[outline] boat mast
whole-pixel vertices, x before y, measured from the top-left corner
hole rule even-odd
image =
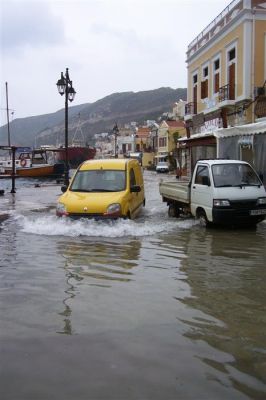
[[[7,121],[8,137],[8,144],[9,148],[11,146],[10,133],[9,115],[9,111],[8,98],[8,84],[7,82],[5,83],[6,87],[6,105],[7,117]]]

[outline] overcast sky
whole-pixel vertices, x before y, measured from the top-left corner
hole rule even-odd
[[[60,76],[60,72],[68,67],[77,95],[72,105],[93,102],[107,95],[117,92],[150,90],[165,86],[176,88],[187,86],[186,63],[185,64],[187,45],[231,2],[223,0],[47,0],[0,0],[0,109],[6,109],[5,82],[8,82],[9,106],[14,112],[10,119],[55,112],[64,107],[64,99],[57,92],[56,83]],[[6,111],[1,110],[0,126],[6,123]]]

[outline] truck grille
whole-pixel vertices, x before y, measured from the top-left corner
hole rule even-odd
[[[255,199],[248,199],[246,200],[230,200],[230,205],[231,203],[232,208],[242,210],[252,209],[252,208],[256,207],[257,200]]]

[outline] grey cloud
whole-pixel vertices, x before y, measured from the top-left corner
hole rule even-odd
[[[58,17],[53,15],[48,4],[43,2],[29,1],[0,1],[0,28],[1,50],[9,53],[14,50],[18,50],[25,46],[36,47],[48,45],[55,45],[55,44],[64,42],[64,32],[63,23]]]

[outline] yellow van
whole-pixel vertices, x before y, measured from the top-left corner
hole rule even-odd
[[[74,175],[68,187],[64,186],[62,188],[63,193],[58,200],[56,211],[56,216],[67,216],[75,218],[89,217],[94,218],[135,218],[145,204],[144,184],[143,180],[142,169],[138,161],[133,159],[103,159],[99,160],[88,160],[81,164]]]

